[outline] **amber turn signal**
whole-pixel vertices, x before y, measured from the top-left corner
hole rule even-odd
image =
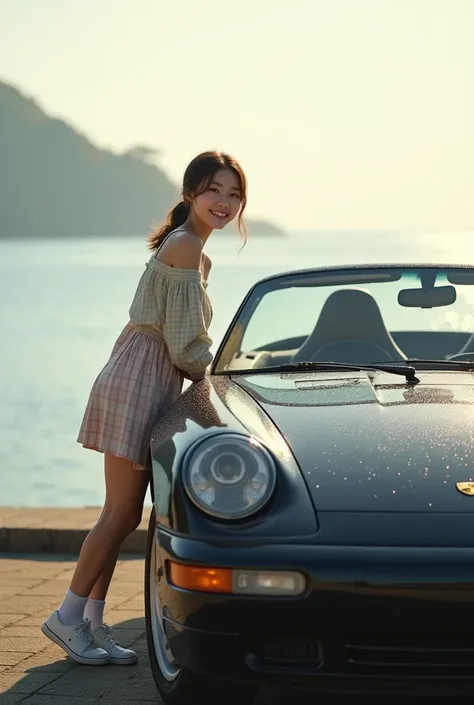
[[[168,581],[176,587],[192,591],[241,595],[296,597],[303,595],[306,591],[307,583],[305,576],[300,571],[276,570],[254,570],[196,566],[186,565],[168,561]]]
[[[193,566],[179,564],[169,561],[169,578],[171,583],[177,587],[193,591],[227,593],[232,593],[232,570],[224,568],[216,568]]]

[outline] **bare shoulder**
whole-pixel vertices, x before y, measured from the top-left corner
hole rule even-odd
[[[186,269],[200,269],[203,245],[201,239],[190,232],[180,231],[170,235],[159,254],[158,259],[169,266]]]

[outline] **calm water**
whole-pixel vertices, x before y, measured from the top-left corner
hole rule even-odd
[[[0,242],[0,465],[0,505],[35,506],[84,506],[101,504],[104,496],[101,455],[83,448],[76,443],[77,433],[92,382],[109,355],[115,339],[127,320],[127,311],[148,254],[142,239],[134,237],[123,239],[88,239],[60,242],[55,240]],[[474,234],[364,234],[362,233],[294,234],[287,238],[253,238],[240,254],[238,239],[214,236],[207,249],[214,262],[208,291],[215,307],[211,335],[217,345],[238,305],[250,286],[258,279],[271,273],[296,268],[338,263],[420,261],[474,263]]]

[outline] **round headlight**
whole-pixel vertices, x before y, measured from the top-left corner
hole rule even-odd
[[[271,455],[259,442],[247,437],[224,433],[198,442],[196,446],[191,449],[184,462],[183,479],[185,488],[190,498],[201,510],[214,517],[225,519],[238,519],[247,517],[262,508],[272,495],[276,482],[276,469]]]

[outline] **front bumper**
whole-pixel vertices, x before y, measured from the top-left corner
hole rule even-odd
[[[181,665],[200,673],[264,682],[282,681],[295,686],[323,692],[364,693],[454,694],[474,690],[474,549],[432,549],[325,546],[302,544],[275,545],[261,542],[243,545],[233,541],[209,541],[178,537],[158,528],[157,577],[167,636],[173,654]],[[193,565],[246,568],[302,570],[309,581],[307,593],[299,598],[270,598],[199,593],[178,589],[169,584],[164,569],[167,560]]]

